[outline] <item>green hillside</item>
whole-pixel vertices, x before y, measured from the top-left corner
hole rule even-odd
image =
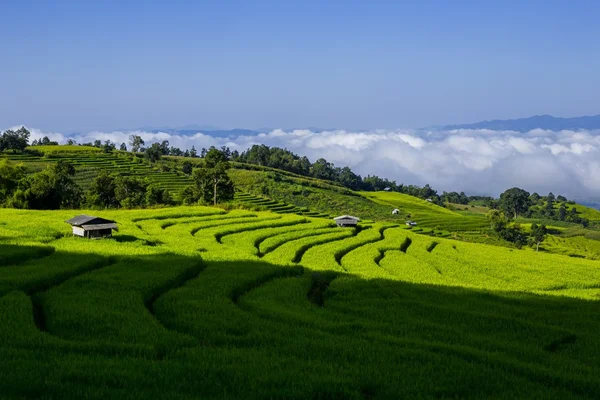
[[[362,195],[379,204],[386,205],[390,208],[395,208],[399,209],[401,217],[415,221],[420,226],[435,228],[439,230],[456,231],[476,231],[486,229],[489,225],[484,215],[466,215],[455,212],[422,199],[396,192],[361,192]]]
[[[29,172],[36,172],[59,160],[67,161],[73,164],[76,170],[75,181],[85,190],[89,187],[94,177],[102,170],[106,170],[125,176],[135,176],[143,178],[148,178],[151,182],[156,183],[172,192],[176,197],[183,188],[191,183],[191,179],[184,174],[180,169],[170,167],[168,164],[150,165],[141,158],[134,158],[130,154],[118,152],[108,154],[100,152],[97,148],[81,146],[35,146],[36,151],[41,150],[45,157],[33,154],[0,154],[0,158],[6,158],[15,162],[21,162],[27,167]],[[69,148],[68,150],[64,152],[63,147]],[[77,151],[69,149],[74,147]]]
[[[416,197],[396,192],[356,192],[329,181],[321,180],[267,167],[234,162],[228,173],[237,188],[233,203],[228,208],[240,206],[252,210],[313,217],[330,218],[345,214],[355,215],[366,221],[392,222],[403,226],[407,219],[416,222],[412,232],[472,242],[494,244],[502,246],[515,246],[490,233],[485,206],[452,205],[446,208]],[[75,181],[86,191],[100,171],[104,170],[121,175],[144,178],[170,192],[175,201],[179,201],[181,191],[192,183],[191,177],[183,173],[182,166],[184,161],[189,161],[196,166],[202,166],[204,162],[201,158],[165,157],[157,163],[149,163],[139,156],[134,156],[130,153],[118,151],[106,154],[96,147],[76,146],[35,146],[30,148],[29,153],[2,153],[0,157],[24,164],[30,172],[36,172],[60,160],[68,161],[75,166]],[[577,204],[567,204],[567,210],[577,206],[577,215],[590,219],[590,229],[583,229],[579,224],[550,220],[535,220],[519,218],[518,222],[526,229],[534,222],[546,224],[552,228],[547,240],[541,246],[542,251],[577,257],[596,259],[600,258],[600,233],[597,228],[600,221],[600,212]],[[391,213],[394,209],[400,210],[396,216]]]
[[[358,193],[342,187],[331,184],[325,181],[286,174],[273,171],[261,171],[242,169],[233,169],[229,173],[236,185],[237,190],[257,196],[262,196],[293,205],[300,208],[306,208],[325,215],[334,216],[349,214],[365,219],[387,220],[392,219],[391,209],[387,206],[374,203]]]
[[[2,398],[234,398],[342,398],[346,399],[431,398],[594,398],[600,389],[597,303],[600,298],[600,269],[597,261],[428,237],[390,223],[365,224],[359,229],[332,228],[331,221],[287,214],[201,207],[181,207],[152,210],[110,211],[40,211],[3,209],[0,225],[0,391]],[[120,229],[113,239],[88,240],[71,236],[70,226],[62,222],[78,213],[89,213],[116,220]],[[423,219],[429,206],[416,203],[413,213],[423,207]]]

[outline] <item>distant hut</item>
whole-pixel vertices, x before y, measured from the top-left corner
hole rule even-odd
[[[408,220],[410,221],[406,221],[406,225],[409,226],[416,226],[417,224],[417,222],[412,221]]]
[[[348,215],[343,215],[345,216],[341,216],[333,218],[336,223],[339,227],[355,227],[360,220],[360,218]]]
[[[399,209],[394,209],[392,212],[393,215],[397,215],[399,213]]]
[[[73,226],[72,227],[73,235],[89,238],[98,238],[111,237],[113,229],[118,231],[118,227],[115,221],[93,216],[83,215],[79,215],[65,222]]]
[[[386,187],[382,190],[386,191],[390,191],[391,189],[391,187]]]

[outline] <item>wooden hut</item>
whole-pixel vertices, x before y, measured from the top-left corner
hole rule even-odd
[[[341,216],[333,218],[336,223],[339,227],[355,227],[360,219],[360,218],[348,215],[343,215],[345,216]]]
[[[118,231],[118,227],[115,221],[93,216],[85,215],[79,215],[65,222],[72,225],[73,235],[89,238],[98,238],[111,237],[113,229]]]

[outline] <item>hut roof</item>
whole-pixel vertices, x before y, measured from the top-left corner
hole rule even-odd
[[[118,226],[114,223],[104,223],[106,224],[101,224],[83,225],[80,227],[87,231],[96,230],[113,229],[118,230]]]
[[[98,217],[86,215],[78,215],[73,218],[66,221],[65,222],[69,224],[75,226],[90,225],[107,224],[115,224],[115,221],[110,220]]]
[[[353,219],[359,221],[360,221],[360,218],[354,216],[346,215],[342,215],[344,216],[339,216],[332,219],[336,220],[347,219]]]

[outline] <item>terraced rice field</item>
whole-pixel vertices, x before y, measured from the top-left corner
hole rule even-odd
[[[390,210],[394,208],[399,208],[398,219],[402,221],[408,219],[416,221],[419,227],[423,227],[450,232],[475,231],[484,231],[490,226],[484,214],[461,214],[440,206],[430,203],[425,200],[412,196],[395,192],[360,192],[364,197],[368,198],[378,204],[390,206]]]
[[[461,242],[415,234],[402,225],[391,223],[362,224],[357,228],[334,228],[332,221],[293,214],[236,210],[228,213],[216,208],[188,207],[156,210],[107,211],[95,214],[118,221],[120,229],[111,240],[88,240],[72,237],[66,221],[74,212],[0,210],[0,393],[2,398],[235,398],[334,398],[338,399],[407,398],[596,398],[600,390],[600,344],[599,331],[600,265],[597,261]]]
[[[174,198],[178,196],[181,190],[192,183],[191,178],[178,171],[162,171],[140,160],[136,162],[127,157],[95,152],[65,153],[57,153],[52,157],[48,158],[27,154],[5,154],[0,156],[16,162],[21,162],[32,172],[41,170],[51,163],[61,160],[67,161],[73,164],[76,170],[75,181],[82,189],[87,190],[100,170],[104,170],[124,176],[133,176],[141,178],[147,178],[152,182],[170,191]]]
[[[264,197],[254,195],[249,193],[237,192],[235,195],[235,201],[248,206],[257,206],[276,213],[285,214],[294,214],[311,217],[322,218],[330,218],[329,215],[315,211],[311,211],[306,207],[299,207],[294,205],[281,202]]]

